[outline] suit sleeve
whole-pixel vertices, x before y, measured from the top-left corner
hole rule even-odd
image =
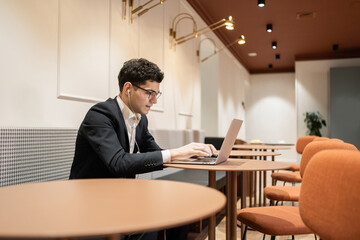
[[[99,158],[106,166],[111,173],[116,177],[132,177],[136,174],[144,173],[163,169],[163,163],[161,151],[154,151],[160,149],[157,145],[145,131],[144,136],[144,144],[141,144],[147,152],[135,154],[129,154],[125,149],[123,145],[128,141],[127,135],[124,131],[125,128],[118,125],[112,115],[100,108],[95,107],[89,111],[83,122],[79,132],[86,140],[97,154]],[[124,143],[120,143],[122,139]]]

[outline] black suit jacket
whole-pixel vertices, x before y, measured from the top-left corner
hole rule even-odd
[[[140,153],[135,153],[139,151],[135,145],[134,154],[129,154],[129,139],[124,119],[121,112],[118,104],[116,98],[112,99],[109,98],[107,101],[96,104],[89,110],[80,127],[78,133],[76,143],[75,153],[70,175],[70,179],[89,178],[134,178],[136,174],[150,172],[156,170],[161,170],[163,167],[163,161],[160,147],[156,143],[148,130],[148,124],[147,117],[143,114],[136,130],[136,140],[140,149]]]

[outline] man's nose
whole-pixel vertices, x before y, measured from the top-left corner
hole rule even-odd
[[[156,104],[157,102],[157,100],[156,95],[155,97],[151,97],[150,100],[151,103]]]

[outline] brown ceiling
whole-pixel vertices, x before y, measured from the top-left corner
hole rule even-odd
[[[265,8],[257,8],[257,0],[187,0],[204,21],[209,25],[231,15],[235,22],[235,30],[231,31],[222,28],[214,31],[220,40],[226,45],[232,42],[242,34],[246,37],[246,45],[234,45],[229,49],[232,53],[244,66],[250,73],[295,72],[295,60],[304,60],[327,59],[360,57],[360,0],[265,0]],[[266,32],[266,24],[273,24],[273,33]],[[273,50],[271,46],[272,41],[277,41],[277,49]],[[333,50],[333,44],[338,44],[338,51]],[[256,57],[250,57],[247,53],[257,53]],[[280,54],[280,60],[275,59],[275,54]],[[269,69],[269,64],[272,64],[272,69]],[[303,15],[299,19],[298,15]]]

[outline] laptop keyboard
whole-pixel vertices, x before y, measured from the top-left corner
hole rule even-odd
[[[190,157],[195,160],[193,161],[208,162],[212,162],[216,160],[217,158],[216,156],[206,157],[194,156],[196,157]]]

